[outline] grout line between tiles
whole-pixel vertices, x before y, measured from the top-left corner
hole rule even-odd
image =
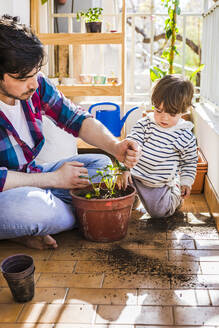
[[[62,303],[63,304],[67,303],[66,302],[67,297],[70,289],[71,288],[67,287],[66,290]]]
[[[17,317],[15,322],[17,323],[19,319],[21,316],[21,315],[23,312],[26,304],[23,304],[22,308]]]

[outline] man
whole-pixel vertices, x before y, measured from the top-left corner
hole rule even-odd
[[[44,142],[42,131],[42,114],[46,115],[53,120],[56,125],[74,136],[78,136],[87,142],[111,154],[130,168],[134,166],[138,159],[140,150],[135,142],[127,140],[119,141],[111,135],[104,126],[79,107],[73,104],[67,99],[39,72],[44,60],[44,47],[30,29],[18,23],[17,18],[6,15],[0,18],[0,209],[0,239],[8,239],[25,244],[26,246],[41,249],[50,247],[56,248],[57,244],[54,238],[49,235],[73,228],[75,223],[75,219],[71,204],[70,189],[83,188],[88,184],[88,180],[79,176],[93,174],[98,167],[103,167],[110,163],[110,159],[106,155],[90,154],[78,155],[68,159],[54,163],[37,166],[34,160],[43,146]]]

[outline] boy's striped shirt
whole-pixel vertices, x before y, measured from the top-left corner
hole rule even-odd
[[[153,113],[150,113],[148,116],[140,120],[133,128],[130,135],[126,138],[137,141],[142,148],[142,153],[139,161],[135,167],[131,171],[132,175],[142,181],[145,185],[153,187],[161,187],[165,185],[173,185],[176,178],[180,176],[180,184],[191,186],[195,180],[197,161],[197,152],[196,139],[191,131],[193,124],[182,119],[179,120],[176,126],[169,128],[163,128],[155,123]]]

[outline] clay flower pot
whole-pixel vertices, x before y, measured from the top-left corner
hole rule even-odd
[[[116,198],[100,199],[87,199],[76,194],[71,191],[72,199],[72,204],[75,209],[76,217],[78,221],[80,230],[85,239],[97,242],[110,242],[120,240],[125,237],[127,232],[128,224],[135,196],[136,191],[134,187],[129,186],[127,187],[128,195]]]
[[[199,147],[198,149],[198,156],[197,171],[195,180],[193,186],[192,184],[192,188],[191,193],[195,194],[204,192],[203,191],[204,187],[205,174],[206,175],[208,169],[208,165],[207,161]]]
[[[58,4],[63,5],[68,1],[66,0],[56,0]]]
[[[86,22],[85,24],[87,33],[101,33],[102,23],[103,22]]]

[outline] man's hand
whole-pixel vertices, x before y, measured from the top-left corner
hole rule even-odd
[[[114,156],[128,168],[130,168],[134,167],[137,163],[140,157],[141,153],[141,149],[137,142],[136,142],[132,140],[124,139],[116,144],[115,147],[115,151]]]
[[[184,199],[189,197],[191,192],[191,187],[184,185],[182,185],[181,188],[181,197]]]
[[[54,172],[55,176],[55,188],[71,189],[75,189],[84,188],[89,184],[89,180],[85,178],[80,178],[80,176],[85,176],[89,175],[87,169],[82,166],[85,164],[75,161],[71,162],[65,162],[59,169]]]

